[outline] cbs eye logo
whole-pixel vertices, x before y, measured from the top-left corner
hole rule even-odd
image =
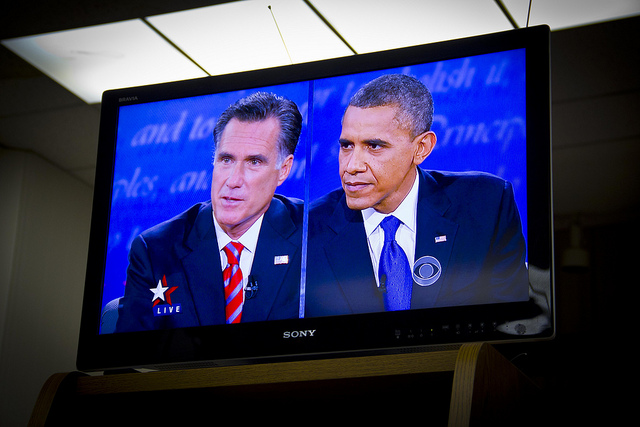
[[[414,263],[413,272],[413,278],[416,283],[421,286],[429,286],[435,283],[440,278],[442,271],[441,264],[435,257],[429,256],[423,256]]]

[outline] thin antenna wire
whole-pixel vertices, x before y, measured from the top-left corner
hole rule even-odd
[[[199,64],[178,46],[154,26],[145,18],[141,18],[144,23],[154,31],[167,42],[193,63],[204,72],[208,76],[212,76],[209,72]]]
[[[331,24],[314,6],[309,0],[303,0],[307,5],[337,37],[347,46],[349,50],[351,50],[353,54],[357,55],[357,52],[347,41]]]
[[[282,34],[280,30],[276,19],[273,12],[271,5],[268,5],[268,8],[271,13],[273,19],[281,39],[290,61],[292,65],[293,63],[293,62],[290,54]]]
[[[501,0],[495,0],[495,2],[508,20],[510,22],[514,29],[518,29],[519,27],[517,23]]]
[[[529,25],[529,22],[531,10],[532,0],[529,0],[528,12],[527,17],[526,26],[528,29]]]

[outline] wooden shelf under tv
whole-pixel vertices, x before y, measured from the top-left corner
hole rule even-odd
[[[321,423],[323,418],[330,420],[379,421],[407,416],[410,421],[417,415],[435,425],[463,426],[478,425],[526,425],[531,415],[530,409],[541,393],[537,386],[491,345],[484,343],[471,343],[454,350],[312,360],[163,371],[124,373],[104,375],[88,375],[76,372],[54,374],[44,384],[33,411],[30,426],[67,425],[76,422],[94,425],[141,422],[146,424],[171,425],[173,420],[187,426],[212,417],[212,413],[219,418],[235,411],[241,415],[242,425],[287,419],[287,424]]]

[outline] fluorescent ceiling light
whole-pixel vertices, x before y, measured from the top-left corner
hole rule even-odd
[[[493,0],[396,0],[392,1],[382,0],[310,0],[320,12],[354,48],[359,53],[363,53],[428,43],[514,29],[508,20]]]
[[[532,0],[531,6],[529,26],[545,24],[554,30],[590,24],[615,19],[632,16],[640,14],[640,1],[635,0]],[[522,27],[526,27],[529,5],[529,0],[502,0],[516,22]]]
[[[212,75],[222,74],[312,61],[349,55],[353,54],[334,32],[301,0],[247,0],[150,17],[147,20],[203,68]]]
[[[172,81],[206,76],[206,74],[168,43],[140,19],[96,26],[1,41],[5,46],[66,88],[88,103],[97,103],[101,101],[102,92],[111,89]]]
[[[141,19],[2,41],[5,46],[88,103],[100,102],[103,90],[157,83],[285,65],[350,55],[371,52],[509,30],[514,28],[494,0],[244,0]],[[632,0],[533,0],[529,25],[549,24],[551,30],[640,14],[640,1]],[[526,26],[529,0],[501,0],[520,27]],[[326,23],[315,13],[314,9],[325,19]]]

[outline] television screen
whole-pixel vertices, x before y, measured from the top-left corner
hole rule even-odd
[[[424,350],[473,341],[503,342],[552,338],[554,329],[551,195],[549,29],[544,26],[395,50],[228,75],[108,91],[103,96],[93,214],[77,369],[88,371],[128,367],[167,368],[197,364],[253,363],[266,360]]]

